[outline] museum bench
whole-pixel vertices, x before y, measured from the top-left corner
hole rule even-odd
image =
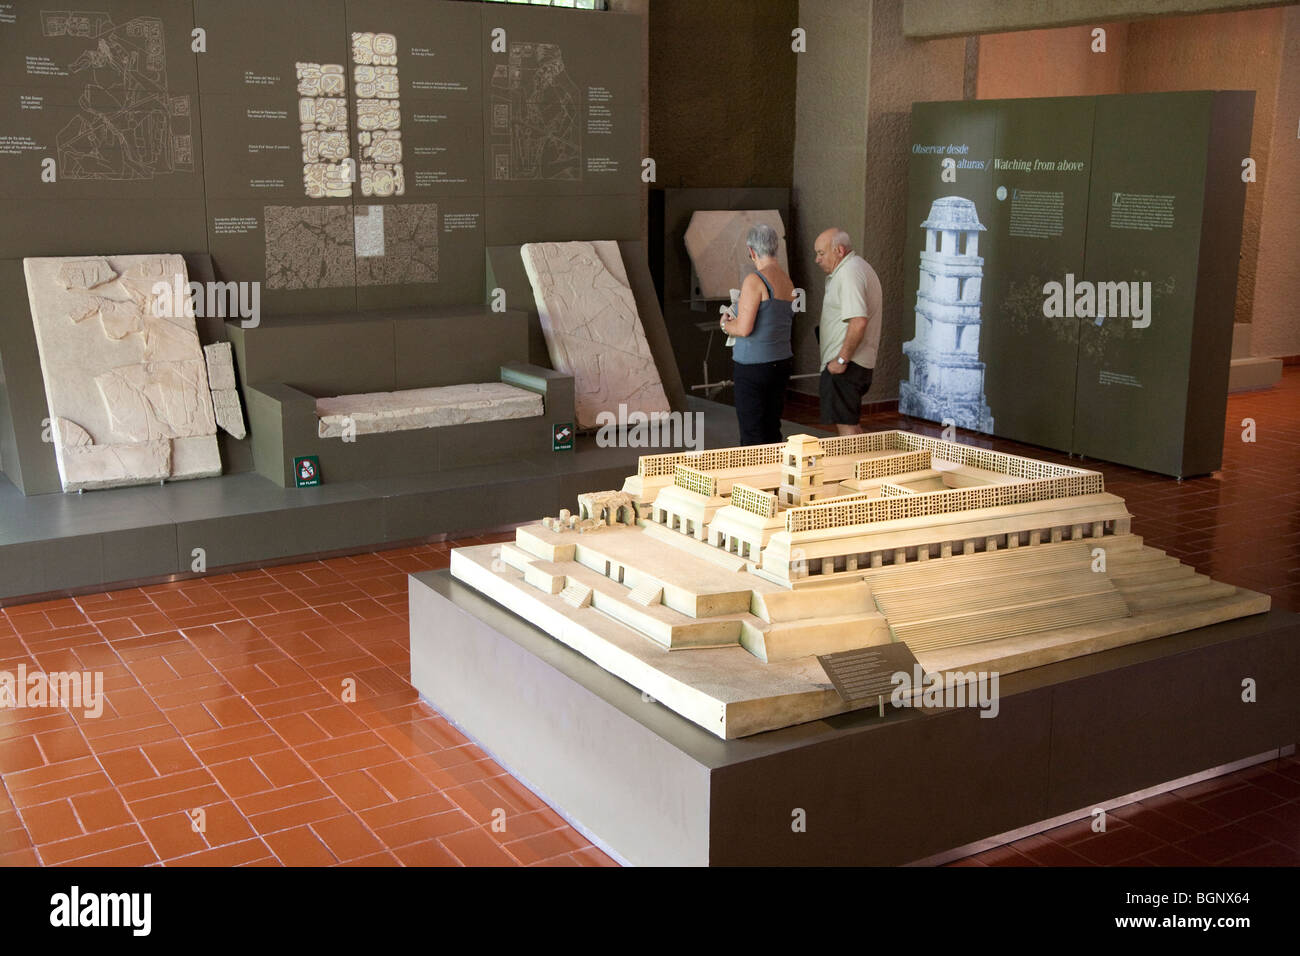
[[[333,482],[420,475],[461,467],[551,455],[554,426],[573,423],[573,377],[528,363],[527,315],[520,311],[494,312],[482,305],[451,308],[268,317],[250,329],[233,320],[227,324],[238,367],[249,425],[255,470],[284,488],[294,485],[294,458],[317,455],[323,480]]]

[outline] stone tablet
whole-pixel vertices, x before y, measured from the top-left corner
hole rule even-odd
[[[24,259],[25,272],[62,487],[71,491],[220,475],[221,465],[216,439],[216,422],[205,361],[192,316],[171,307],[175,290],[189,289],[184,259],[178,255],[133,255],[125,256]],[[154,290],[159,283],[167,285],[170,294],[161,300]],[[184,292],[178,302],[189,302]]]
[[[219,427],[237,439],[244,439],[247,433],[236,383],[230,342],[221,342],[203,346],[216,421]]]
[[[668,413],[671,409],[639,316],[617,243],[613,241],[525,243],[520,252],[532,287],[553,368],[575,378],[575,412],[578,428],[594,428],[601,424],[597,417],[602,411],[617,416],[622,404],[628,413]]]
[[[789,271],[783,223],[778,210],[702,211],[694,212],[685,234],[685,244],[699,283],[699,296],[708,299],[727,299],[731,288],[740,286],[743,277],[754,271],[747,249],[746,240],[750,227],[761,223],[773,227],[779,239],[776,257],[783,270]]]
[[[343,437],[351,422],[354,435],[377,433],[539,416],[543,413],[543,399],[540,394],[504,383],[496,382],[347,395],[317,399],[318,436],[322,438]]]

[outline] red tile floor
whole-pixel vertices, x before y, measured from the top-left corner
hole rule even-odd
[[[426,705],[409,685],[405,574],[445,566],[450,545],[508,539],[504,534],[7,607],[0,614],[0,670],[101,671],[108,699],[101,717],[50,709],[0,709],[0,865],[481,864],[607,865],[612,862]],[[1278,389],[1232,397],[1223,472],[1182,483],[1104,464],[1108,488],[1127,497],[1137,533],[1216,578],[1271,593],[1277,607],[1300,607],[1300,492],[1292,479],[1300,469],[1300,369],[1290,369]],[[1076,823],[968,858],[957,865],[1217,864],[1300,864],[1300,761],[1291,756],[1114,810],[1105,835]],[[871,429],[909,424],[893,412],[864,419]],[[994,440],[993,447],[1059,460],[1064,456]],[[1241,443],[1238,422],[1246,416],[1256,420],[1257,442]],[[355,702],[343,702],[346,681],[355,682]]]

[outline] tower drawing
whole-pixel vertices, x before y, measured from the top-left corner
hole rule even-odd
[[[926,245],[920,256],[920,279],[916,303],[915,336],[902,347],[910,363],[909,379],[900,385],[900,412],[933,421],[953,420],[958,427],[992,434],[994,419],[984,397],[985,364],[979,360],[979,340],[981,321],[981,288],[983,259],[978,255],[979,232],[985,231],[973,202],[958,196],[936,198],[922,227],[926,230]]]

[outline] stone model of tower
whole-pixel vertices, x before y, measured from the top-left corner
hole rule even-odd
[[[822,451],[818,440],[810,435],[798,434],[789,437],[782,452],[781,469],[781,482],[778,492],[778,501],[787,508],[810,504],[816,499],[825,495],[822,484],[823,468],[821,463]]]
[[[984,396],[985,365],[979,359],[982,266],[984,261],[978,254],[978,234],[984,230],[972,200],[951,196],[935,199],[923,227],[926,231],[926,246],[920,257],[920,277],[915,316],[915,336],[902,347],[910,362],[910,378],[900,385],[900,412],[940,423],[949,418],[959,427],[986,433],[993,432],[993,418]]]

